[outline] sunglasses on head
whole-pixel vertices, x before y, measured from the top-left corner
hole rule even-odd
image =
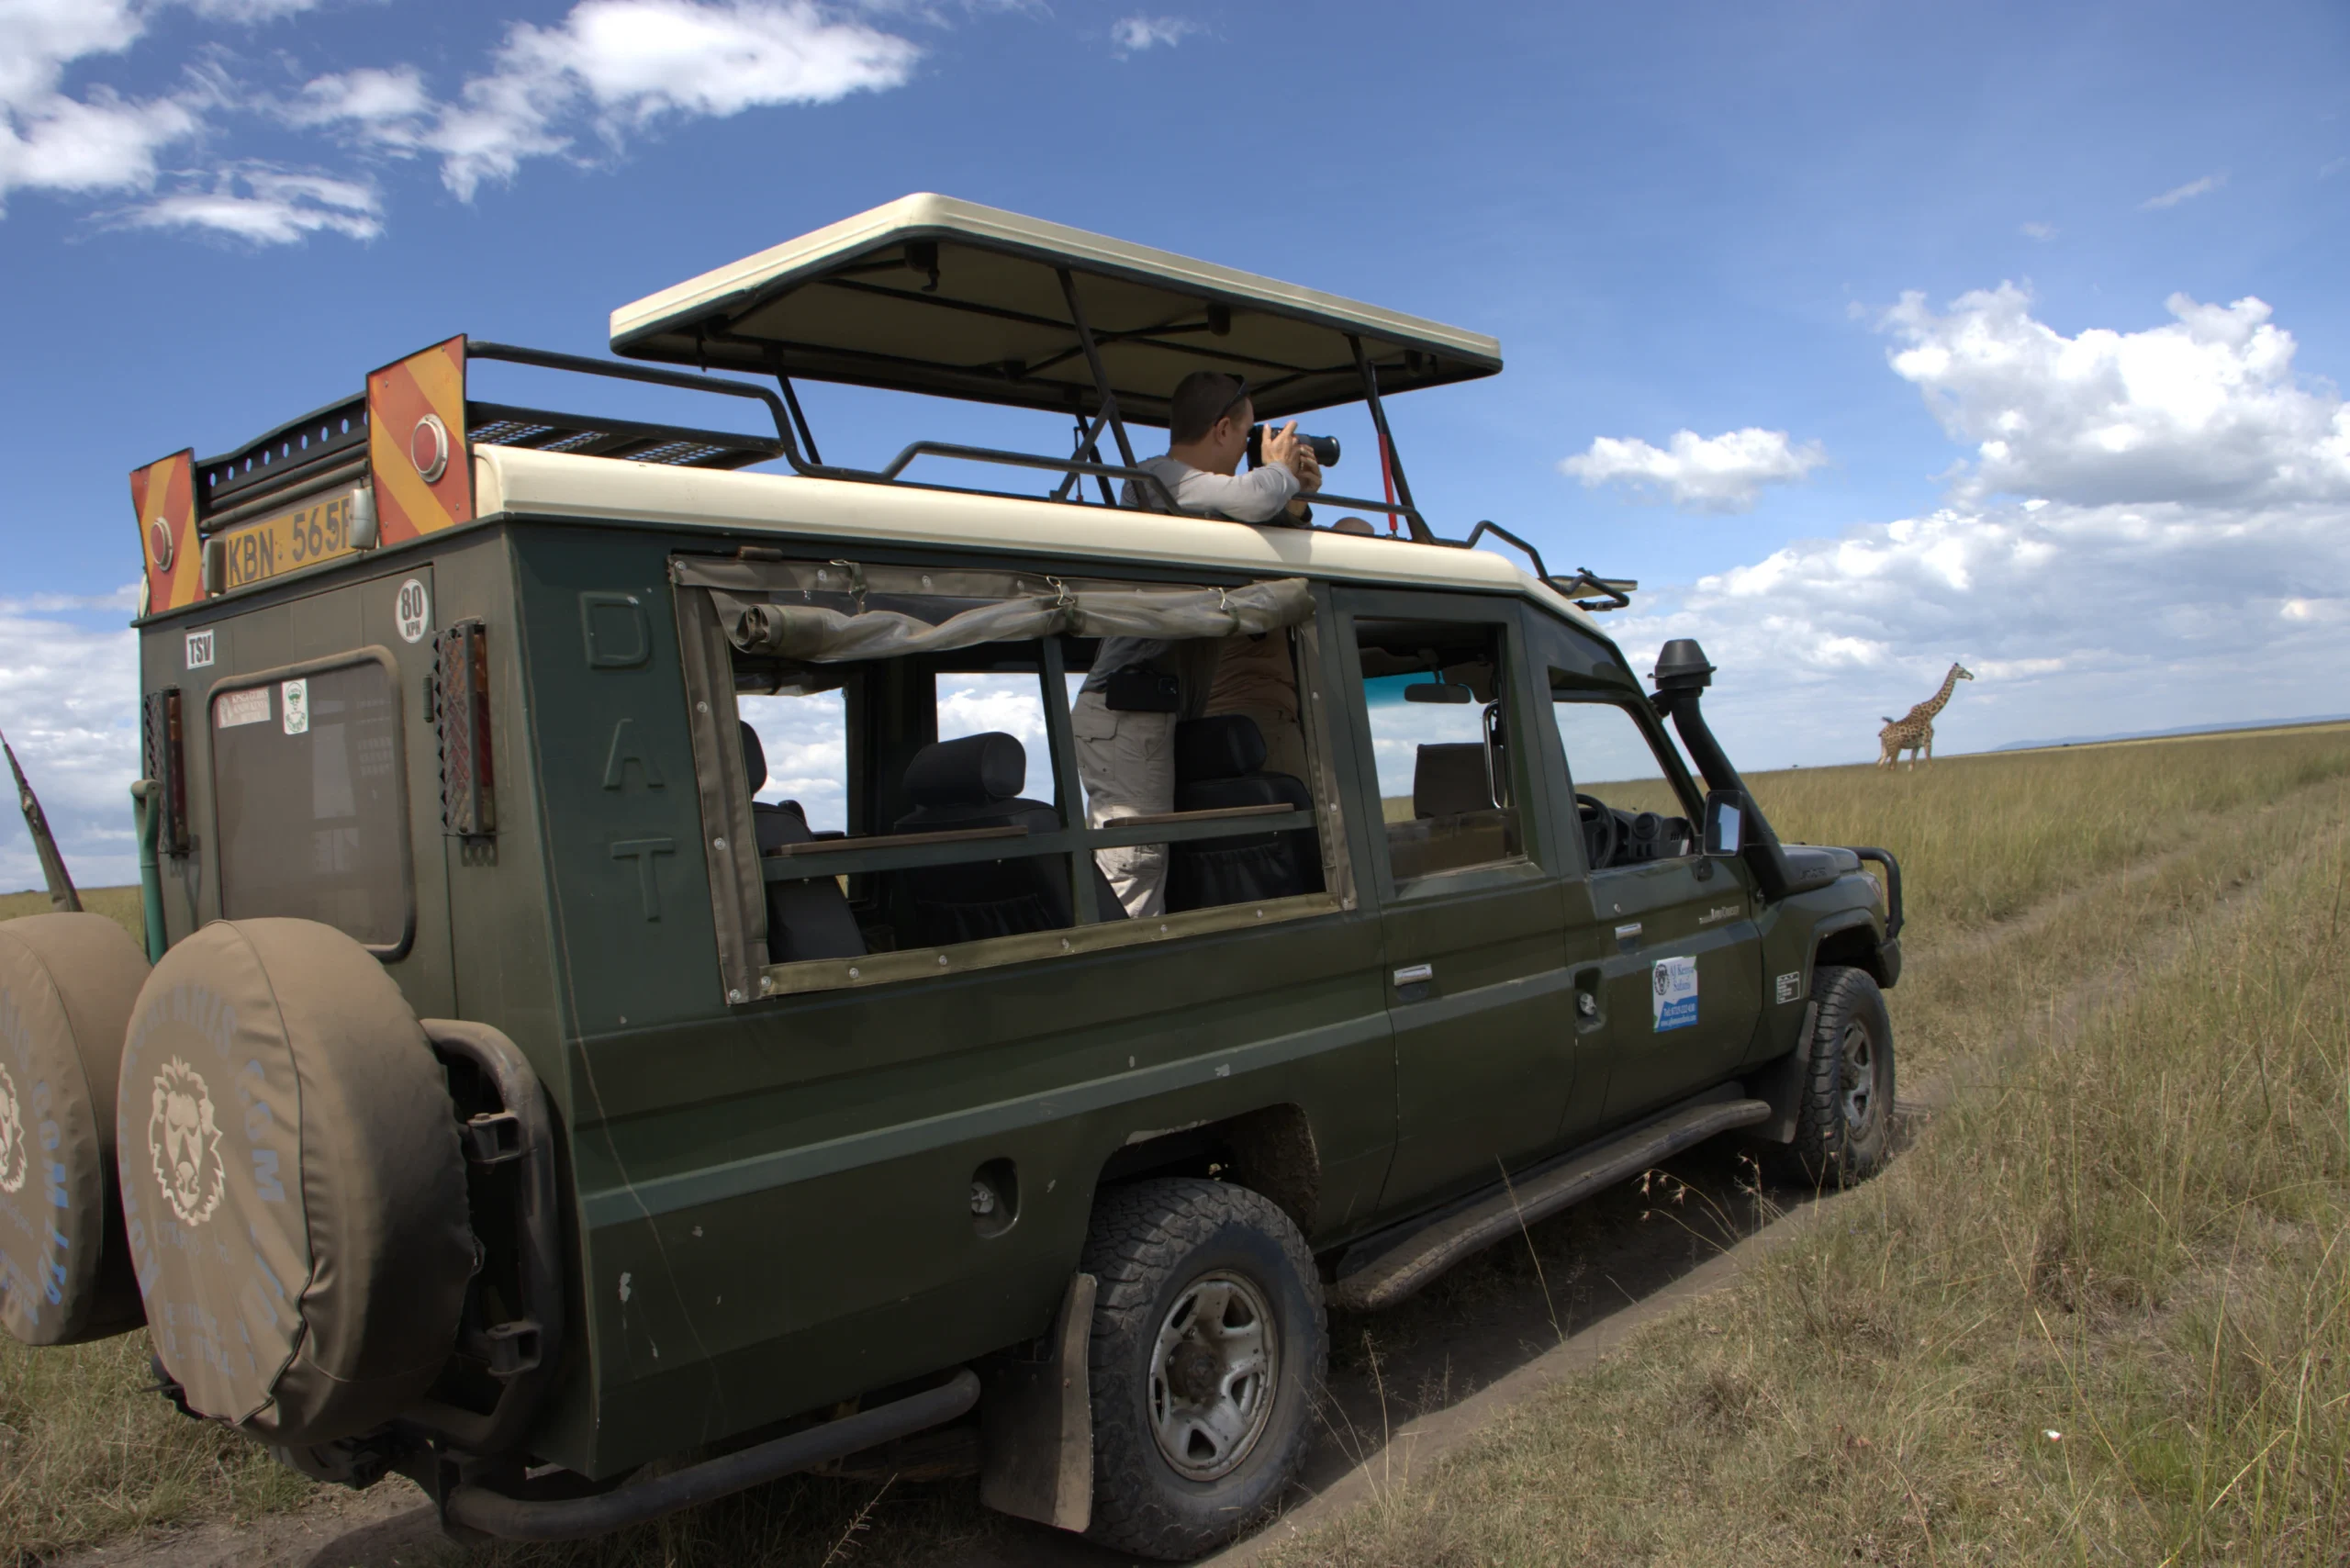
[[[1213,423],[1222,420],[1241,406],[1251,400],[1251,390],[1246,379],[1241,378],[1237,391],[1219,410]]]

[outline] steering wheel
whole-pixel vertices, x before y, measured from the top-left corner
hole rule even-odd
[[[1616,813],[1603,801],[1588,794],[1577,793],[1575,798],[1590,869],[1596,870],[1609,866],[1621,843],[1622,830]]]

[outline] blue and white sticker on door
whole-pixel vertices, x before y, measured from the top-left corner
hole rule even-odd
[[[1695,1025],[1698,1018],[1698,979],[1695,956],[1659,958],[1652,967],[1653,1027],[1656,1033]]]

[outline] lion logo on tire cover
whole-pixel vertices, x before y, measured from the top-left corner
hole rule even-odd
[[[14,1194],[24,1187],[28,1172],[28,1157],[22,1122],[20,1103],[13,1081],[5,1066],[0,1064],[0,1193]]]
[[[220,1137],[205,1079],[183,1060],[173,1057],[155,1077],[148,1134],[152,1169],[162,1195],[181,1222],[193,1227],[209,1220],[224,1194],[225,1174],[218,1149]]]

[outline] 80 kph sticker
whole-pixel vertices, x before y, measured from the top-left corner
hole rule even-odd
[[[395,611],[399,634],[405,642],[413,644],[421,641],[431,625],[431,607],[428,590],[420,578],[411,577],[401,583],[397,595]]]

